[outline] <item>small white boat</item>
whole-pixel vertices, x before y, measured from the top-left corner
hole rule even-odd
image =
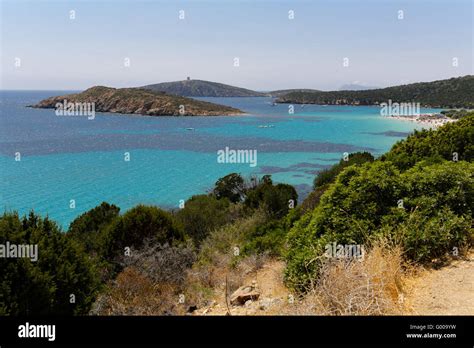
[[[195,129],[196,128],[189,127],[188,128],[184,128],[189,131],[194,131]]]

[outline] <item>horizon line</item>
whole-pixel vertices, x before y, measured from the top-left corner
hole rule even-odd
[[[181,82],[189,80],[177,80],[173,81],[166,81],[143,85],[135,87],[132,86],[128,87],[116,87],[101,85],[93,85],[84,89],[73,89],[66,88],[54,89],[8,89],[0,88],[0,91],[83,91],[93,87],[102,86],[106,87],[119,89],[126,88],[139,88],[156,84]],[[327,92],[342,91],[340,90],[325,90],[317,88],[311,87],[282,88],[266,90],[251,89],[237,85],[221,82],[207,80],[197,79],[191,79],[188,81],[201,81],[224,84],[229,86],[247,89],[257,92],[266,93],[274,91],[285,90],[307,89],[322,92]],[[341,87],[345,85],[350,84],[358,85],[364,87],[370,87],[371,90],[377,89],[381,89],[412,84],[421,83],[427,83],[465,77],[474,76],[473,74],[454,76],[446,78],[427,81],[419,81],[399,84],[386,86],[379,86],[375,87],[371,86],[367,86],[353,82],[349,82],[345,84],[341,85]]]

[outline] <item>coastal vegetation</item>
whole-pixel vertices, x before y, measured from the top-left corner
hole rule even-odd
[[[296,190],[290,185],[274,183],[270,176],[245,178],[235,172],[217,180],[210,193],[191,197],[178,210],[166,211],[154,206],[139,205],[121,214],[119,207],[105,202],[76,218],[63,233],[54,222],[33,213],[21,218],[14,212],[5,212],[0,218],[0,242],[13,241],[17,243],[39,244],[39,258],[37,262],[26,259],[1,259],[0,313],[4,315],[39,314],[160,315],[192,313],[208,304],[218,291],[226,297],[241,286],[247,274],[258,271],[268,259],[285,261],[284,277],[286,285],[300,300],[289,313],[362,314],[384,314],[394,309],[388,297],[398,293],[402,263],[432,265],[441,262],[449,255],[461,255],[469,250],[474,240],[473,226],[474,196],[474,111],[457,121],[434,130],[418,131],[394,145],[389,152],[376,159],[367,152],[351,154],[329,169],[321,172],[315,178],[313,192],[299,205]],[[335,244],[362,245],[369,251],[363,261],[327,260],[327,246]],[[301,310],[307,301],[320,304],[320,309]],[[339,297],[356,298],[358,302],[347,307]],[[374,293],[385,294],[381,301],[373,302]]]
[[[442,114],[452,119],[459,119],[467,115],[471,112],[473,112],[471,110],[461,109],[452,109],[450,110],[444,110],[440,112]]]
[[[466,76],[430,82],[422,82],[404,85],[368,90],[321,91],[303,92],[292,92],[281,96],[277,99],[277,103],[308,104],[333,105],[379,105],[382,103],[386,103],[390,100],[397,103],[420,103],[420,106],[438,108],[474,108],[474,76],[468,75]]]
[[[276,90],[268,92],[268,94],[272,97],[277,98],[285,95],[291,93],[295,93],[302,92],[300,93],[313,92],[319,92],[319,90],[313,89],[285,89],[283,90]]]
[[[47,218],[42,218],[32,212],[28,216],[20,217],[14,212],[5,212],[0,218],[0,243],[4,245],[7,241],[17,244],[38,245],[38,258],[36,262],[25,258],[0,258],[0,315],[62,315],[85,314],[91,308],[100,287],[99,266],[84,250],[83,246],[62,232],[54,222]]]

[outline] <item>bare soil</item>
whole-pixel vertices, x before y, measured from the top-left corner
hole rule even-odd
[[[465,258],[454,260],[448,265],[439,269],[422,270],[419,274],[406,282],[407,290],[406,298],[407,302],[408,314],[417,315],[474,315],[474,252],[470,252]]]

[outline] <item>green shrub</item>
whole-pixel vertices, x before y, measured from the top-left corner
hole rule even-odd
[[[72,221],[67,232],[67,237],[75,240],[84,246],[86,252],[97,254],[102,247],[100,244],[104,229],[115,219],[119,216],[120,208],[114,205],[109,204],[103,201],[100,205],[84,213]]]
[[[441,114],[443,114],[448,117],[454,119],[460,119],[464,117],[469,114],[470,114],[471,111],[470,110],[462,109],[459,110],[453,109],[449,110],[447,110],[441,111]]]
[[[192,197],[187,201],[182,209],[178,211],[176,215],[177,219],[183,227],[184,232],[187,236],[191,237],[195,244],[199,245],[202,241],[213,230],[224,225],[230,221],[228,214],[230,203],[228,199],[226,198],[217,199],[216,197],[207,195],[198,195]]]
[[[273,185],[273,183],[270,176],[264,176],[261,182],[254,188],[247,190],[247,194],[244,203],[246,207],[253,209],[263,208],[271,218],[280,218],[286,215],[292,207],[296,207],[298,195],[293,186],[286,184],[281,184]]]
[[[250,216],[242,218],[232,223],[212,231],[206,239],[201,243],[200,252],[198,258],[200,264],[219,264],[221,258],[226,259],[232,259],[234,256],[234,248],[239,248],[239,253],[245,244],[258,227],[266,222],[266,218],[264,213],[258,210]]]
[[[286,239],[287,231],[283,223],[278,220],[274,220],[257,227],[254,233],[253,233],[248,237],[249,241],[243,247],[242,253],[247,255],[254,254],[261,254],[266,253],[272,256],[278,256],[282,255],[283,247]]]
[[[156,207],[150,206],[138,205],[128,211],[113,222],[104,233],[104,238],[103,242],[104,250],[104,257],[108,260],[113,260],[118,257],[123,256],[125,247],[140,249],[145,241],[162,244],[173,243],[184,239],[183,233],[173,219],[171,214]]]
[[[288,246],[286,278],[290,285],[303,291],[308,283],[317,276],[321,257],[326,244],[332,242],[343,244],[362,244],[376,236],[393,228],[393,233],[403,237],[399,240],[406,248],[407,256],[414,260],[424,262],[450,251],[452,247],[461,245],[469,242],[471,232],[468,228],[472,220],[472,210],[474,206],[474,165],[466,162],[445,162],[428,166],[423,162],[402,174],[392,163],[376,161],[359,167],[350,166],[338,175],[336,182],[322,195],[320,203],[312,213],[305,214],[288,235]],[[407,233],[401,233],[398,229],[406,229]]]
[[[281,218],[287,214],[288,214],[289,210],[293,208],[297,205],[297,200],[298,196],[296,191],[293,186],[286,184],[278,184],[265,190],[263,197],[263,205],[266,209],[270,216],[276,218]]]
[[[238,173],[232,173],[220,179],[215,183],[215,187],[213,193],[218,199],[225,198],[234,203],[239,202],[244,198],[245,192],[245,188],[244,179]]]
[[[0,218],[0,244],[5,245],[7,241],[11,244],[36,244],[38,249],[38,261],[33,261],[28,258],[0,258],[0,314],[5,315],[58,315],[87,314],[94,300],[99,287],[99,282],[94,264],[75,241],[67,238],[54,223],[47,218],[43,219],[31,212],[28,217],[19,218],[18,213],[5,213]],[[70,303],[73,295],[76,303]]]
[[[321,198],[325,191],[329,188],[329,184],[327,184],[316,188],[312,191],[309,194],[301,204],[300,206],[302,210],[302,213],[305,213],[309,211],[314,211],[315,207],[319,205]]]
[[[349,154],[347,161],[341,159],[339,163],[334,165],[328,169],[323,170],[318,173],[314,180],[313,185],[315,189],[322,187],[335,181],[338,174],[345,168],[352,165],[359,164],[359,165],[368,162],[374,162],[374,157],[370,153],[366,152],[358,152]]]
[[[264,175],[260,181],[255,179],[253,183],[253,187],[246,190],[246,195],[244,203],[244,206],[251,209],[258,209],[262,203],[264,199],[265,192],[273,187],[273,182],[270,175]]]
[[[429,207],[423,209],[415,210],[411,213],[405,212],[407,215],[401,223],[395,224],[388,223],[383,225],[380,232],[383,235],[388,236],[397,241],[402,245],[406,257],[417,262],[425,263],[437,258],[441,258],[447,253],[453,252],[456,250],[459,252],[465,247],[470,244],[473,233],[471,228],[472,220],[470,217],[456,215],[449,208],[445,207],[441,210],[431,211],[426,211]]]
[[[472,162],[474,159],[474,112],[471,112],[455,123],[448,124],[436,130],[427,130],[417,131],[406,139],[395,144],[389,152],[381,157],[381,160],[393,162],[400,169],[405,170],[413,166],[418,162],[430,158],[442,158],[449,161],[453,160],[453,153],[457,152],[459,161],[463,160]]]

